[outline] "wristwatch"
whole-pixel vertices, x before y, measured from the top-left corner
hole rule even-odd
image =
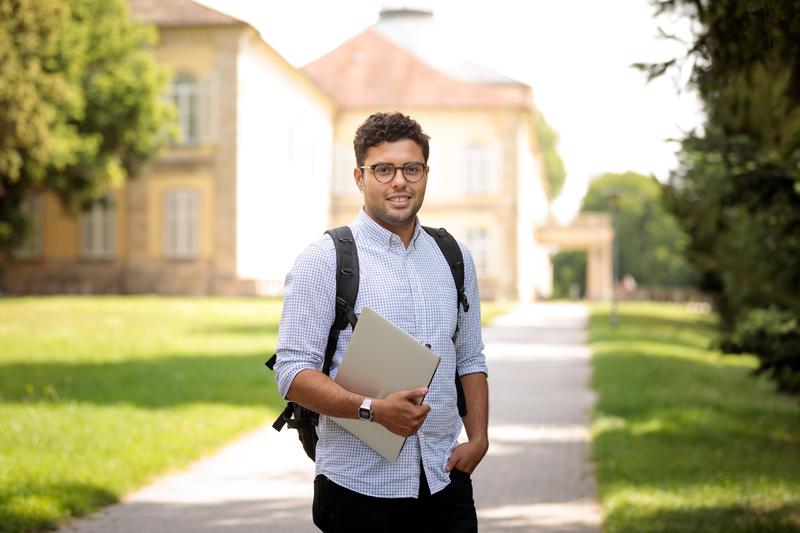
[[[373,417],[372,407],[371,406],[372,402],[372,398],[365,398],[362,403],[358,410],[358,415],[359,419],[367,421],[371,421]]]

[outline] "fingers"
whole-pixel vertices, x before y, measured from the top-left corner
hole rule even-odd
[[[419,387],[421,388],[412,389],[404,391],[400,391],[400,396],[414,403],[419,404],[421,399],[426,395],[428,391],[428,387]]]
[[[373,405],[374,421],[381,424],[393,433],[406,437],[415,434],[423,424],[431,408],[429,404],[419,402],[427,392],[427,387],[400,391],[391,394],[382,400],[374,400]]]
[[[485,453],[477,449],[469,443],[462,443],[454,449],[446,465],[446,471],[450,472],[454,469],[471,474],[481,461]]]

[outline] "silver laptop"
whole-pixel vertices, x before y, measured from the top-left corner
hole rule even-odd
[[[368,308],[364,307],[334,382],[352,392],[374,398],[382,398],[393,392],[430,385],[441,358],[418,340]],[[347,419],[332,417],[334,421],[360,439],[390,462],[396,460],[406,439],[389,431],[379,424],[357,419]]]

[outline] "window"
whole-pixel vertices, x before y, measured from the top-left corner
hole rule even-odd
[[[115,252],[116,209],[111,200],[106,199],[96,202],[90,207],[82,212],[79,219],[80,247],[81,257],[89,259],[108,259],[113,257]]]
[[[179,131],[180,136],[178,140],[179,144],[196,144],[200,139],[200,111],[201,107],[200,96],[200,86],[194,78],[187,76],[180,76],[173,83],[171,93],[171,97],[177,110]]]
[[[174,259],[195,259],[199,254],[199,192],[192,190],[172,190],[165,195],[165,235],[164,240],[166,257]]]
[[[489,154],[489,149],[484,145],[474,144],[466,147],[465,159],[466,163],[466,175],[465,186],[467,194],[482,194],[488,192]]]
[[[24,239],[20,245],[14,250],[13,255],[16,259],[38,259],[42,257],[43,249],[43,196],[40,194],[34,194],[25,197],[20,205],[20,211],[26,219],[28,223],[27,231]]]
[[[486,228],[472,228],[467,230],[466,239],[475,264],[476,271],[479,276],[485,275],[488,262],[488,233]]]

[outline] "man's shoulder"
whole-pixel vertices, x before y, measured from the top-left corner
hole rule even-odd
[[[468,247],[466,243],[458,238],[451,232],[446,228],[442,228],[447,231],[450,236],[457,244],[463,256],[466,258],[471,255]],[[421,234],[423,235],[433,243],[437,246],[436,243],[436,239],[426,231],[422,231]],[[434,231],[439,227],[432,227]]]
[[[323,234],[319,238],[307,245],[305,249],[298,255],[295,264],[295,268],[306,266],[324,266],[335,267],[336,257],[335,247],[332,238],[327,234]]]

